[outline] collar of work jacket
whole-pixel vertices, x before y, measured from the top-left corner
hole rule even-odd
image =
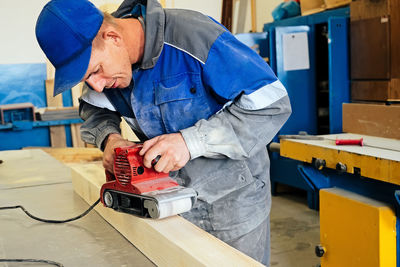
[[[164,40],[165,14],[159,2],[155,0],[125,0],[120,6],[112,15],[118,18],[124,17],[125,15],[130,14],[133,9],[138,5],[142,5],[146,6],[146,11],[145,44],[144,53],[142,61],[139,67],[142,69],[148,69],[154,67],[162,51]]]

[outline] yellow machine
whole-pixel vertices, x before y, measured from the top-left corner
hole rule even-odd
[[[321,257],[321,267],[383,267],[400,266],[400,258],[398,254],[400,241],[397,237],[399,232],[398,219],[400,215],[400,140],[349,134],[334,134],[336,135],[306,136],[287,138],[282,138],[280,144],[280,155],[299,161],[299,171],[310,187],[315,193],[315,198],[319,199],[320,217],[320,245],[316,246],[316,254]],[[364,143],[357,145],[336,145],[336,140],[360,140]]]

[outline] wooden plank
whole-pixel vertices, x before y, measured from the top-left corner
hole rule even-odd
[[[128,141],[138,142],[140,141],[138,137],[135,134],[131,128],[127,123],[124,118],[122,118],[120,126],[121,130],[121,136],[125,139],[130,140]]]
[[[80,131],[81,124],[72,124],[71,127],[72,147],[85,147],[85,144],[81,138]],[[83,82],[82,82],[72,88],[71,90],[73,105],[75,107],[79,107],[79,97],[81,96],[82,92]]]
[[[256,0],[251,0],[251,11],[252,27],[252,32],[257,32],[256,14]]]
[[[232,26],[233,8],[233,0],[223,0],[222,3],[222,7],[221,24],[222,24],[230,31],[232,31]]]
[[[343,6],[348,5],[351,3],[351,0],[325,0],[326,7],[327,9],[331,9]]]
[[[244,31],[246,20],[247,10],[248,4],[248,0],[238,0],[238,6],[235,2],[235,6],[234,10],[236,16],[237,13],[237,18],[233,17],[234,21],[236,19],[236,29],[234,29],[232,30],[236,33],[243,33]]]
[[[78,84],[71,89],[72,100],[74,108],[79,106],[79,98],[82,94],[82,92],[83,82],[82,82]]]
[[[301,13],[303,17],[304,16],[310,15],[322,12],[326,10],[326,8],[324,7],[320,7],[318,8],[310,9],[305,11]]]
[[[51,147],[66,147],[66,138],[65,129],[64,125],[59,125],[57,126],[51,126],[49,127],[51,143]],[[63,106],[62,101],[62,95],[60,94],[53,98],[54,80],[46,80],[46,92],[47,106],[50,107],[61,107]]]
[[[5,189],[15,188],[47,184],[70,183],[71,170],[69,168],[58,161],[45,152],[38,149],[32,149],[28,150],[16,150],[0,151],[0,160],[4,161],[0,165],[0,190]]]
[[[49,128],[50,131],[51,147],[66,147],[66,138],[65,129],[64,125],[58,125],[56,126],[50,126]]]
[[[117,212],[100,204],[95,208],[98,213],[153,262],[158,266],[257,266],[263,266],[263,265],[204,231],[179,216],[174,216],[160,220],[144,219],[127,214]],[[72,180],[75,192],[79,194],[84,200],[91,204],[95,202],[99,197],[99,192],[102,184],[105,180],[104,168],[100,164],[76,164],[72,166]]]
[[[301,15],[303,16],[312,14],[324,11],[326,8],[324,0],[302,0],[300,4],[301,6]]]
[[[84,148],[39,148],[43,151],[47,153],[61,162],[66,163],[78,163],[98,161],[102,161],[103,152],[97,148],[88,148],[82,147]],[[30,148],[23,148],[26,149],[32,149]]]
[[[72,146],[75,147],[86,147],[85,144],[85,143],[81,138],[80,132],[80,128],[82,124],[80,123],[78,124],[71,124],[71,130]]]
[[[51,62],[46,58],[46,68],[47,80],[54,80],[55,76],[55,69]]]
[[[349,104],[343,103],[343,131],[348,132],[373,136],[400,139],[400,106],[392,105],[391,106],[370,104],[357,104],[353,103]]]
[[[51,80],[47,80],[45,81],[46,87],[46,93],[47,107],[63,107],[63,104],[62,95],[60,94],[55,97],[53,96],[54,86],[54,81],[53,79]]]

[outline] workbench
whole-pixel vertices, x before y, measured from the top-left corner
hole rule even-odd
[[[47,224],[33,220],[25,215],[22,210],[0,210],[0,258],[24,258],[52,260],[69,266],[156,266],[109,224],[100,217],[95,211],[76,221],[64,224]],[[0,151],[0,160],[4,160],[0,165],[0,206],[22,205],[30,212],[38,217],[52,219],[64,219],[73,217],[88,209],[89,205],[82,199],[74,193],[71,181],[71,169],[41,150]],[[21,266],[17,263],[0,263],[0,266]],[[47,266],[43,264],[34,266]]]
[[[400,140],[352,134],[319,135],[320,140],[305,139],[281,139],[280,146],[280,155],[297,161],[299,171],[308,187],[310,200],[320,211],[320,245],[316,246],[316,254],[321,257],[322,267],[339,266],[385,267],[400,266],[400,226]],[[336,139],[350,139],[355,140],[363,138],[363,146],[339,146],[335,144]]]
[[[0,210],[0,258],[23,258],[44,259],[58,262],[68,266],[219,266],[263,266],[263,265],[177,215],[158,220],[137,217],[130,214],[115,211],[100,204],[86,216],[75,221],[62,224],[49,224],[35,221],[28,217],[20,209]],[[77,148],[61,148],[59,149],[44,149],[49,153],[36,149],[9,151],[0,151],[0,207],[22,205],[31,213],[40,218],[60,220],[74,217],[82,213],[100,197],[100,188],[106,180],[101,160],[103,154],[99,149]],[[18,266],[11,263],[6,265],[0,263],[0,266]]]

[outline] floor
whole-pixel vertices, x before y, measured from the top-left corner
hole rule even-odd
[[[319,265],[320,259],[314,254],[315,246],[319,244],[319,216],[317,211],[309,209],[307,205],[307,201],[305,191],[290,189],[285,193],[281,193],[273,197],[271,215],[271,256],[270,267],[315,267]]]

